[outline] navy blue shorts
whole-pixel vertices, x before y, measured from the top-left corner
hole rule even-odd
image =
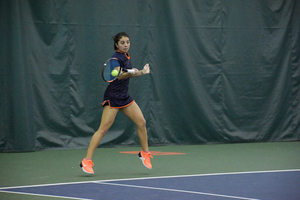
[[[116,98],[108,99],[104,99],[104,100],[101,105],[104,107],[104,106],[108,106],[112,108],[123,108],[128,106],[134,102],[134,101],[129,95],[127,98],[123,99],[114,99]]]

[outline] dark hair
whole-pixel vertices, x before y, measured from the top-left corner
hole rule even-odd
[[[129,39],[129,35],[126,33],[124,32],[120,32],[111,38],[114,40],[114,50],[117,50],[118,49],[116,45],[115,44],[117,44],[122,37],[128,37]]]

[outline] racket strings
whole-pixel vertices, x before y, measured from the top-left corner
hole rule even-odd
[[[107,81],[108,81],[108,82],[113,80],[117,78],[117,77],[120,73],[120,69],[119,65],[120,66],[119,62],[115,59],[109,59],[104,66],[103,74],[103,78]],[[112,73],[113,70],[117,70],[118,72],[116,76],[113,76]]]

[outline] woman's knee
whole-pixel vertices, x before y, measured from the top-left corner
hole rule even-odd
[[[137,126],[142,128],[146,127],[146,120],[144,118],[140,118],[142,119],[139,119],[138,123],[136,124]]]
[[[111,126],[100,126],[96,132],[96,133],[101,134],[106,134],[108,131],[110,127]]]

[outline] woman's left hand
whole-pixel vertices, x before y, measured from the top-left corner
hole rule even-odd
[[[148,62],[144,67],[142,71],[143,74],[149,74],[150,72],[150,67]]]

